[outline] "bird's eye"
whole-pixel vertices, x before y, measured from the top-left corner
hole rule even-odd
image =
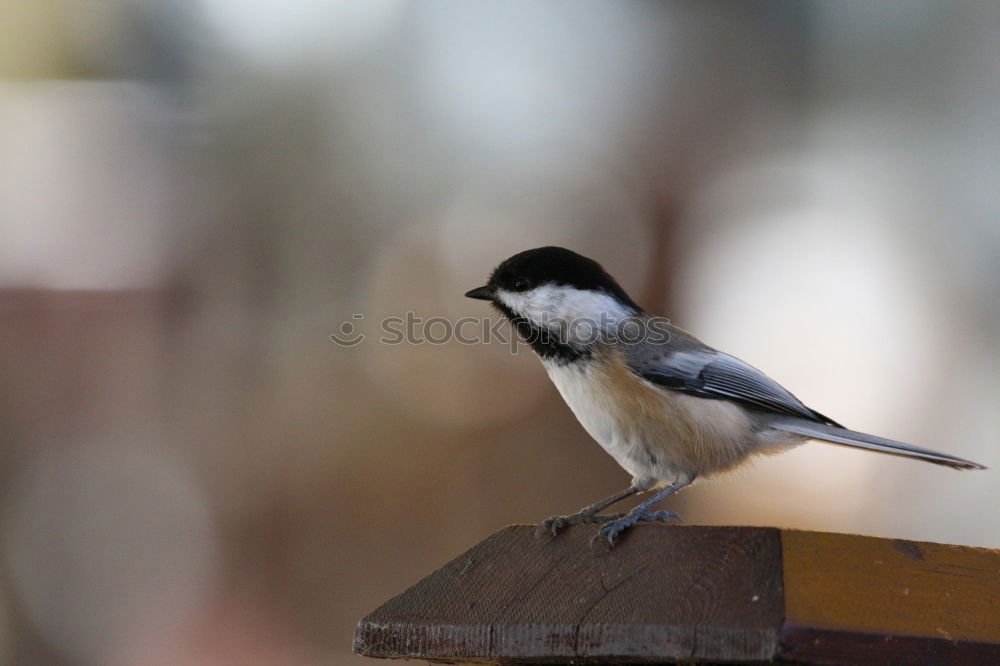
[[[526,278],[519,278],[514,281],[513,285],[514,291],[524,291],[530,288],[530,281]]]

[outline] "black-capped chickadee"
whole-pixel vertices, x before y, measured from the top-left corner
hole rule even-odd
[[[655,504],[700,478],[731,469],[754,455],[780,452],[811,439],[918,459],[959,469],[985,469],[982,465],[954,456],[850,430],[810,408],[763,373],[736,358],[709,347],[685,331],[645,312],[597,262],[560,247],[544,247],[522,252],[500,263],[485,286],[466,292],[467,297],[491,301],[538,354],[551,380],[587,432],[634,478],[629,487],[574,514],[549,518],[539,528],[554,533],[564,526],[581,523],[602,523],[594,539],[605,539],[612,545],[622,532],[640,521],[665,521],[679,516],[670,511],[651,511]],[[601,510],[625,498],[654,489],[659,491],[626,514],[597,515]]]

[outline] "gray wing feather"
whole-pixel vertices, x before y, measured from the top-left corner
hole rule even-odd
[[[800,417],[837,426],[832,420],[807,407],[792,394],[760,371],[736,358],[707,347],[703,350],[668,352],[642,358],[633,358],[633,371],[645,379],[660,386],[706,398],[733,400],[754,408],[770,412]]]

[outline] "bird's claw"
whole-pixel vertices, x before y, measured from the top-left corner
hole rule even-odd
[[[553,516],[543,521],[536,529],[536,536],[541,536],[548,533],[555,537],[560,530],[572,525],[581,524],[601,524],[621,518],[626,515],[622,513],[601,515],[591,512],[579,512],[574,514],[563,516]]]
[[[558,531],[569,525],[567,521],[568,516],[554,516],[545,520],[539,524],[536,530],[536,537],[549,533],[553,536],[557,536]]]
[[[625,531],[641,521],[646,522],[667,522],[673,519],[683,522],[680,515],[671,511],[658,511],[637,513],[632,512],[622,517],[607,522],[596,532],[591,541],[592,545],[601,541],[607,541],[609,547],[614,547],[619,536]]]

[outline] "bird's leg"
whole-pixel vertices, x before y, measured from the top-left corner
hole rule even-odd
[[[677,480],[662,489],[649,499],[636,506],[626,515],[604,523],[594,536],[592,541],[607,540],[610,546],[614,546],[616,540],[621,533],[630,528],[640,521],[658,521],[665,522],[671,519],[681,520],[679,515],[670,511],[649,511],[653,506],[690,484],[695,479],[689,479]]]
[[[634,484],[619,492],[582,509],[576,513],[564,516],[554,516],[547,519],[539,525],[537,531],[539,535],[548,532],[555,536],[560,529],[571,525],[589,523],[603,523],[626,516],[622,513],[606,515],[597,515],[600,511],[621,500],[641,492],[640,488]]]

